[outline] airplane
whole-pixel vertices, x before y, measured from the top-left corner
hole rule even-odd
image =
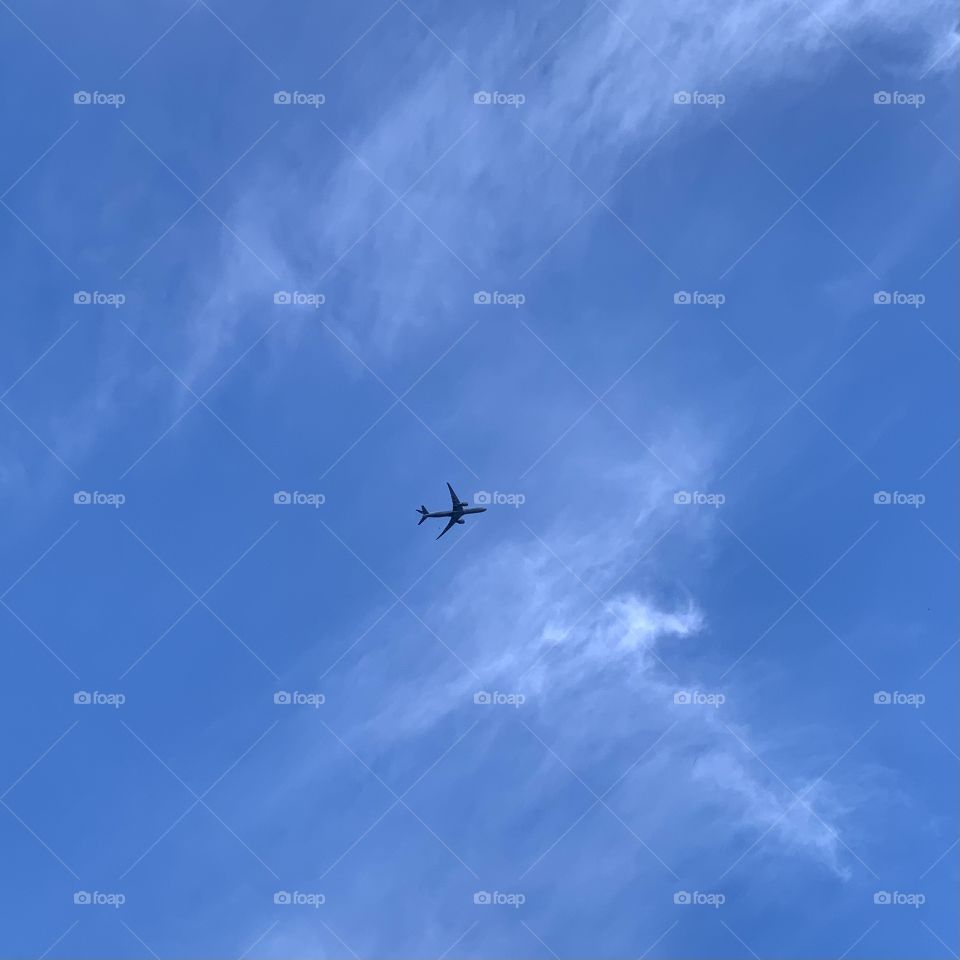
[[[418,526],[427,518],[449,518],[446,526],[435,539],[440,539],[454,524],[464,524],[463,515],[482,513],[486,511],[486,507],[469,507],[467,502],[460,500],[448,481],[447,486],[451,497],[452,507],[451,511],[430,512],[423,504],[417,511],[421,515]]]

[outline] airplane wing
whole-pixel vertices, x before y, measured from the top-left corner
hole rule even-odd
[[[455,511],[461,508],[461,502],[456,494],[453,489],[449,482],[447,482],[447,486],[451,497],[452,503],[452,509]]]
[[[438,539],[444,535],[451,527],[457,523],[457,517],[451,517],[446,525],[439,535],[434,539]]]

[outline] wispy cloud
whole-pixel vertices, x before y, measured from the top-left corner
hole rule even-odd
[[[319,141],[334,159],[333,167],[304,165],[282,178],[265,165],[232,212],[237,231],[283,278],[303,289],[336,288],[330,310],[367,349],[390,352],[400,336],[449,322],[465,307],[466,289],[513,281],[540,258],[648,149],[670,149],[670,143],[654,147],[667,130],[718,121],[707,112],[678,108],[673,99],[677,91],[723,92],[728,116],[746,107],[766,79],[816,76],[847,58],[873,80],[889,68],[885,62],[869,63],[857,49],[885,35],[911,38],[919,64],[954,34],[951,5],[937,1],[912,10],[884,0],[862,3],[838,0],[822,10],[791,0],[775,3],[737,2],[724,7],[695,1],[649,12],[599,3],[553,48],[542,32],[512,24],[500,34],[463,27],[458,49],[470,48],[473,68],[493,89],[526,95],[522,107],[474,105],[477,80],[444,50],[436,47],[382,109],[357,118],[340,131],[327,124],[273,135],[294,154],[315,152]],[[266,292],[276,283],[226,236],[213,291],[195,328],[195,361],[201,365],[233,338],[244,317],[262,317]],[[589,241],[589,225],[579,224],[568,239],[575,247]],[[521,79],[519,65],[537,64]],[[477,50],[476,36],[489,37]],[[652,246],[645,255],[660,259]]]

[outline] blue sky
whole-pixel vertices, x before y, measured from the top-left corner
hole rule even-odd
[[[952,5],[855,2],[506,3],[188,4],[64,6],[43,1],[0,9],[6,149],[0,159],[6,317],[0,354],[4,747],[0,753],[3,957],[951,957],[957,953],[956,38]],[[446,482],[491,509],[435,542],[436,522],[416,527],[414,506],[443,507]]]

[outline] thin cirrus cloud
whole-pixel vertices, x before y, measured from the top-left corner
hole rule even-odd
[[[594,539],[592,556],[580,539],[574,552],[566,547],[561,530],[550,529],[542,539],[501,545],[471,562],[453,585],[454,600],[427,615],[442,637],[456,637],[456,651],[490,689],[527,691],[529,709],[546,728],[560,732],[559,752],[575,765],[606,753],[615,756],[641,732],[672,730],[651,755],[642,780],[653,790],[666,774],[677,794],[672,834],[682,836],[699,818],[704,802],[721,803],[730,815],[759,835],[769,829],[785,854],[808,855],[843,877],[849,877],[838,824],[828,822],[831,812],[817,810],[818,794],[811,794],[806,806],[764,772],[750,751],[765,752],[755,741],[748,705],[729,697],[721,709],[690,709],[674,702],[676,694],[704,687],[694,667],[673,667],[708,654],[712,641],[707,615],[691,597],[668,601],[658,595],[662,578],[672,576],[649,560],[633,566],[638,556],[667,529],[668,508],[633,529],[625,542],[609,529]],[[374,725],[380,736],[414,736],[471,700],[478,679],[443,657],[443,665],[417,678],[417,686],[432,692],[420,700],[401,684],[387,696],[385,710]],[[576,569],[614,560],[620,571],[592,586],[595,600],[577,586],[554,554],[576,557]],[[784,773],[802,789],[802,774],[791,768]],[[598,705],[597,690],[610,697],[610,708]],[[493,610],[484,597],[502,600]],[[621,713],[626,699],[632,705],[627,717]],[[829,783],[819,791],[819,798],[829,794]],[[531,804],[543,802],[532,789]],[[692,754],[697,758],[693,766],[683,761]],[[629,570],[624,585],[616,583]],[[635,797],[643,788],[634,782]]]
[[[453,853],[428,862],[390,849],[395,830],[421,835],[413,816],[385,801],[349,824],[316,855],[315,882],[346,903],[361,876],[366,898],[391,895],[394,874],[424,898],[433,912],[429,931],[411,935],[396,918],[385,917],[380,929],[358,923],[345,934],[354,949],[376,952],[390,945],[427,951],[458,936],[457,892],[475,871],[480,887],[495,875],[499,889],[527,891],[532,906],[524,918],[550,942],[563,942],[569,902],[593,910],[639,887],[649,899],[639,930],[651,940],[672,921],[671,891],[684,888],[742,890],[802,869],[842,883],[852,878],[854,862],[846,823],[867,798],[837,775],[815,778],[808,758],[770,729],[769,716],[754,715],[749,697],[736,685],[713,686],[704,678],[717,637],[701,604],[675,590],[690,553],[711,532],[712,519],[679,517],[660,474],[645,466],[626,473],[612,451],[621,487],[604,478],[578,492],[577,503],[598,505],[524,536],[504,537],[480,550],[476,538],[441,598],[417,612],[418,623],[403,615],[366,634],[331,673],[330,655],[356,638],[347,635],[309,652],[290,674],[302,683],[335,690],[326,715],[343,748],[317,749],[318,726],[312,716],[289,735],[289,763],[272,756],[267,790],[251,800],[250,823],[274,824],[289,804],[349,775],[373,790],[375,777],[359,768],[357,757],[389,780],[415,784],[408,799],[418,818]],[[719,707],[677,702],[677,695],[694,690],[727,697]],[[519,708],[474,703],[479,692],[526,698]],[[490,950],[498,934],[487,930],[483,949]],[[704,461],[699,476],[708,478],[712,465]],[[618,495],[604,502],[599,487]],[[670,541],[670,552],[649,548]]]
[[[596,4],[570,32],[557,39],[548,29],[511,24],[499,33],[464,26],[450,43],[467,52],[468,66],[426,41],[392,98],[374,108],[351,111],[349,125],[271,130],[240,169],[251,170],[223,219],[232,226],[211,251],[207,236],[187,260],[187,275],[175,291],[178,308],[164,314],[172,339],[161,345],[152,331],[147,338],[186,383],[196,386],[218,375],[263,333],[276,289],[329,290],[327,314],[361,354],[388,358],[411,338],[456,322],[472,291],[523,278],[524,285],[539,283],[560,238],[575,251],[591,241],[591,217],[612,186],[650,151],[659,155],[673,150],[672,138],[714,118],[675,109],[672,95],[679,90],[723,90],[726,116],[736,117],[762,82],[821,71],[867,46],[872,52],[890,37],[909,39],[915,68],[942,74],[954,60],[956,47],[950,5],[936,2],[912,10],[893,4],[839,2],[816,12],[803,3],[734,3],[722,8],[697,3],[627,14]],[[169,391],[178,410],[193,401],[175,378],[156,374],[155,362],[136,345],[104,341],[101,365],[115,387]],[[73,412],[95,407],[101,424],[116,420],[118,406],[99,392],[40,426],[56,448],[70,446],[70,465],[77,465],[99,438],[87,415]],[[263,340],[274,353],[269,376],[297,361],[298,330],[280,326]],[[528,98],[522,109],[477,107],[472,102],[475,90],[512,84]],[[656,270],[674,270],[652,247],[639,253]],[[302,164],[296,158],[320,153],[325,164]],[[374,31],[367,43],[387,42]]]
[[[475,786],[471,803],[496,805],[500,787],[483,773],[490,766],[511,766],[512,800],[497,829],[511,831],[542,820],[556,788],[571,776],[562,765],[614,782],[629,771],[618,791],[617,806],[642,834],[661,838],[663,863],[623,864],[617,884],[628,884],[647,869],[663,870],[662,880],[694,858],[727,869],[752,842],[763,840],[767,856],[803,858],[845,881],[851,874],[841,815],[850,812],[837,803],[839,784],[810,780],[810,770],[768,733],[757,734],[747,698],[738,699],[727,686],[710,687],[697,664],[709,661],[714,643],[707,612],[690,595],[676,595],[686,552],[711,534],[712,519],[679,517],[661,471],[647,467],[625,471],[612,450],[618,483],[594,460],[595,483],[577,490],[577,517],[476,550],[448,584],[447,596],[422,612],[422,621],[377,630],[349,649],[332,678],[322,666],[349,638],[309,653],[291,674],[338,686],[338,700],[358,706],[333,720],[345,742],[367,757],[420,749],[481,715],[473,696],[492,691],[525,697],[520,714],[502,707],[503,725],[523,723],[530,737],[546,736],[560,763],[545,753],[537,766],[509,765],[500,736],[478,733],[451,751],[443,762]],[[527,832],[530,863],[567,856],[548,826]],[[274,769],[276,797],[302,790],[311,777],[298,762],[295,769]],[[720,708],[676,703],[677,694],[704,690],[727,697]],[[471,842],[460,823],[439,827],[454,849]],[[737,842],[709,826],[716,821],[732,823],[749,839]],[[669,537],[675,547],[668,562],[654,547]],[[778,755],[776,775],[756,757]],[[304,743],[315,734],[310,723],[303,724]],[[697,475],[708,478],[711,464],[703,462]]]
[[[665,18],[659,13],[641,33],[670,69],[637,48],[637,40],[622,24],[597,9],[531,72],[539,91],[509,123],[481,114],[474,130],[471,94],[477,84],[445,54],[372,122],[341,133],[350,146],[327,185],[304,176],[260,182],[239,204],[240,221],[292,283],[310,290],[322,275],[296,264],[326,264],[362,254],[364,269],[343,283],[341,317],[361,345],[389,350],[398,331],[441,322],[475,272],[481,277],[533,261],[585,207],[582,187],[551,151],[601,189],[633,161],[638,137],[649,146],[671,125],[672,92],[721,82],[735,111],[736,91],[767,78],[808,75],[849,54],[838,35],[853,45],[900,31],[916,37],[917,63],[928,63],[950,33],[947,11],[941,3],[910,12],[888,4],[840,4],[815,16],[804,4],[738,4],[719,11],[686,7]],[[710,643],[709,614],[694,601],[666,601],[650,586],[619,586],[586,617],[570,599],[570,575],[543,544],[529,539],[479,557],[461,574],[457,602],[428,612],[441,635],[456,631],[459,654],[484,682],[509,689],[519,678],[541,698],[530,698],[535,711],[576,711],[582,693],[603,684],[637,693],[639,718],[588,710],[563,745],[572,762],[635,740],[638,730],[659,731],[677,719],[677,726],[649,766],[651,786],[663,770],[682,770],[668,819],[674,829],[703,819],[705,796],[756,837],[769,836],[785,854],[806,856],[840,878],[851,876],[837,788],[829,781],[807,782],[808,770],[783,769],[789,788],[764,772],[751,755],[756,733],[747,707],[730,705],[723,714],[673,711],[672,694],[682,684],[696,687],[698,676],[672,677],[665,667],[677,649],[703,649]],[[364,659],[345,681],[382,709],[351,731],[377,742],[418,738],[468,702],[478,679],[443,656],[413,660],[417,688],[431,692],[417,697],[385,665]],[[611,529],[576,541],[577,569],[623,566],[665,526],[662,512],[652,508],[638,527]],[[433,172],[417,185],[408,202],[465,261],[466,267],[408,211],[396,208],[370,231],[394,200],[378,176],[400,193],[439,160]],[[221,283],[235,296],[252,295],[259,284],[232,253],[221,264]],[[474,55],[481,76],[502,74],[516,44],[501,41]],[[201,356],[236,336],[237,311],[223,311]],[[470,601],[472,593],[508,598],[496,611]],[[469,146],[452,163],[440,159],[460,138]],[[517,170],[539,183],[533,202]],[[543,536],[561,554],[558,529]],[[420,304],[416,318],[404,312],[405,301]],[[495,202],[497,216],[477,216]],[[612,574],[598,593],[616,582]]]
[[[277,176],[271,160],[242,193],[230,218],[252,249],[287,283],[306,290],[337,284],[337,313],[359,345],[389,353],[401,335],[444,323],[463,303],[464,290],[530,270],[565,231],[648,150],[670,151],[666,132],[694,121],[672,103],[676,91],[717,91],[726,96],[725,115],[734,117],[764,81],[807,77],[847,57],[860,59],[867,79],[877,71],[856,52],[859,45],[873,51],[894,36],[913,45],[914,66],[938,72],[949,68],[953,21],[948,3],[930,3],[914,10],[882,1],[864,4],[840,2],[818,12],[801,2],[713,4],[691,3],[622,15],[600,4],[590,9],[576,28],[553,46],[543,32],[532,34],[514,23],[499,36],[465,27],[452,47],[469,51],[469,64],[439,49],[380,111],[357,111],[347,129],[293,134],[288,144],[295,155],[322,148],[339,157],[332,170],[302,165],[288,177]],[[200,370],[248,324],[277,282],[227,236],[212,275],[219,278],[209,299],[195,314],[194,364]],[[525,92],[523,107],[491,110],[472,104],[481,78],[505,78],[498,86]],[[569,236],[574,245],[589,242],[589,223],[578,223]]]

